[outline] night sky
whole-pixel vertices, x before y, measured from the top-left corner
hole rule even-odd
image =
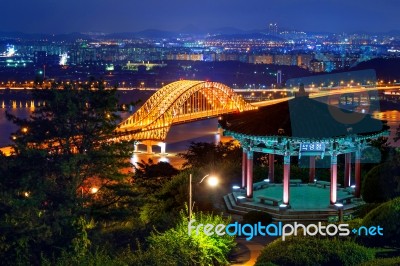
[[[62,33],[96,31],[105,32],[133,32],[148,29],[154,29],[174,31],[189,27],[194,27],[204,30],[215,29],[225,27],[233,27],[244,30],[265,29],[268,22],[276,22],[281,26],[286,28],[309,31],[344,32],[364,31],[369,32],[386,32],[392,30],[400,30],[400,21],[398,13],[400,9],[400,1],[396,0],[200,0],[64,0],[2,0],[1,5],[1,15],[0,30],[5,32],[18,31],[29,33]]]

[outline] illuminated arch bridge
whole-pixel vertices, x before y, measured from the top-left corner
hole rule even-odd
[[[183,123],[200,119],[217,116],[223,114],[251,110],[257,108],[246,102],[229,87],[221,83],[213,82],[186,80],[181,80],[169,84],[163,87],[150,97],[136,112],[121,123],[119,125],[116,131],[125,137],[139,141],[146,140],[164,141],[170,128],[174,124]]]

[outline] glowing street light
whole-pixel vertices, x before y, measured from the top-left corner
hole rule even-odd
[[[214,187],[218,185],[219,183],[219,181],[216,177],[212,176],[208,178],[208,185],[211,185],[209,186]]]
[[[92,194],[96,194],[98,192],[99,188],[95,187],[91,187],[93,188],[90,188],[90,193]]]
[[[192,174],[190,174],[189,177],[189,216],[189,220],[191,219],[192,215],[192,209],[194,204],[192,202],[193,189],[192,188]],[[219,180],[217,177],[207,174],[202,178],[198,184],[201,184],[207,177],[209,186],[214,187],[218,185],[219,184]]]

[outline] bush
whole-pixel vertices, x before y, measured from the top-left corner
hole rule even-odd
[[[364,263],[359,266],[395,266],[400,265],[400,257],[395,257],[393,258],[381,258],[372,260]]]
[[[264,265],[271,265],[270,262],[278,265],[331,265],[358,265],[374,258],[374,251],[365,247],[359,245],[351,241],[342,241],[337,239],[308,237],[297,236],[289,238],[285,241],[278,239],[268,245],[264,248],[255,265],[259,266]]]
[[[381,205],[383,203],[369,203],[362,205],[354,212],[354,216],[356,217],[363,218],[370,212],[374,209]]]
[[[363,197],[363,200],[369,203],[381,202],[385,202],[385,198],[383,190],[380,179],[381,179],[381,175],[384,167],[383,163],[373,168],[366,174],[362,184],[361,193]]]
[[[219,236],[215,234],[208,237],[201,229],[197,235],[194,231],[190,236],[188,233],[188,221],[187,216],[181,213],[180,221],[177,226],[162,233],[154,233],[148,238],[149,248],[144,252],[139,250],[126,257],[129,265],[228,265],[227,257],[230,251],[235,245],[234,237],[227,235]],[[228,222],[221,217],[216,215],[207,215],[200,213],[196,213],[194,219],[197,221],[191,225],[195,226],[201,224],[228,224]]]
[[[125,262],[118,259],[112,258],[104,251],[97,250],[93,252],[88,252],[82,255],[78,256],[73,252],[62,252],[61,256],[54,258],[50,260],[46,258],[42,258],[41,265],[46,266],[54,265],[55,266],[68,266],[72,265],[91,266],[110,266],[108,265],[122,266],[126,265]]]
[[[377,202],[384,202],[394,198],[400,196],[400,177],[400,167],[397,162],[392,161],[388,161],[371,169],[365,176],[363,183],[361,192],[364,200],[369,203]]]
[[[243,223],[254,224],[258,224],[256,223],[260,222],[263,224],[270,224],[272,221],[272,216],[269,214],[264,212],[258,211],[250,211],[244,215],[243,216]]]
[[[383,228],[383,236],[369,236],[371,237],[364,236],[360,237],[361,242],[371,246],[385,246],[400,247],[400,228],[399,224],[400,218],[400,196],[388,202],[384,203],[367,214],[363,220],[363,225],[367,227],[372,226],[379,226]]]

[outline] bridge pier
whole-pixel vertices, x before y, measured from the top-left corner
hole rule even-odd
[[[145,140],[140,142],[141,144],[146,145],[146,153],[149,154],[154,154],[153,150],[153,146],[159,146],[161,150],[160,153],[162,155],[166,155],[166,142],[160,141],[149,140]],[[136,152],[136,147],[135,150]]]
[[[218,129],[217,134],[220,134],[220,136],[223,136],[223,133],[224,131],[222,127],[218,125]]]
[[[152,147],[152,146],[153,145],[149,144],[145,146],[147,146],[147,154],[153,154]]]
[[[160,154],[163,155],[167,154],[166,153],[166,142],[159,142],[158,146],[160,146],[161,150]]]
[[[139,152],[139,146],[138,148],[139,143],[135,143],[137,144],[134,144],[134,152],[137,153]]]

